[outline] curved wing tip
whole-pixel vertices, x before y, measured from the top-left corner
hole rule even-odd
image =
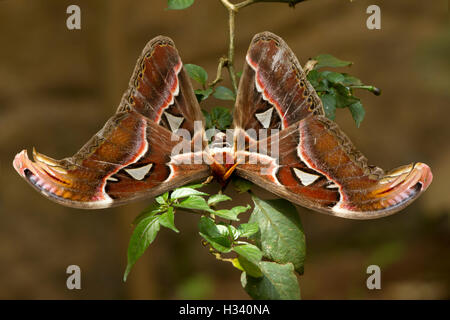
[[[15,155],[13,162],[13,166],[18,173],[22,176],[24,176],[24,170],[26,169],[25,165],[25,161],[28,159],[27,150],[25,149]]]
[[[262,31],[264,32],[260,32],[254,35],[252,39],[252,43],[256,41],[260,38],[262,37],[265,38],[270,38],[278,41],[281,40],[283,41],[282,38],[275,34],[269,31]]]
[[[428,188],[432,181],[433,177],[430,167],[424,163],[419,163],[421,162],[398,168],[395,170],[400,170],[396,179],[392,181],[392,187],[386,192],[382,192],[387,195],[382,200],[378,201],[379,207],[367,210],[367,211],[355,209],[347,206],[345,204],[338,206],[332,208],[333,215],[345,218],[356,219],[375,219],[391,215],[403,209],[410,204],[416,199]]]
[[[414,169],[418,170],[420,174],[420,176],[418,180],[422,185],[421,191],[423,192],[424,191],[428,188],[431,183],[433,179],[433,175],[431,171],[431,169],[427,164],[418,162],[414,165]]]
[[[18,173],[23,178],[35,189],[49,199],[59,204],[69,207],[84,209],[101,209],[110,207],[116,205],[110,197],[106,196],[102,199],[85,201],[75,200],[74,194],[61,188],[53,182],[49,176],[43,176],[42,171],[49,171],[57,174],[48,166],[50,158],[38,153],[33,149],[34,162],[28,156],[27,150],[23,150],[16,155],[13,161],[13,166]]]
[[[158,35],[152,39],[147,43],[146,47],[152,47],[160,43],[166,43],[174,47],[175,47],[175,43],[174,42],[170,37],[163,35]]]

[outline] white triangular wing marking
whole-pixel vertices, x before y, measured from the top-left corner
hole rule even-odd
[[[264,128],[268,128],[270,126],[271,118],[272,120],[273,107],[261,113],[255,114],[255,116],[260,122]]]
[[[150,170],[153,164],[151,163],[149,164],[148,164],[138,168],[128,169],[124,169],[125,171],[135,179],[138,180],[142,180],[147,174]]]
[[[319,178],[319,176],[317,175],[308,173],[296,168],[293,168],[295,173],[300,180],[303,185],[306,186],[310,185],[311,184]]]
[[[183,117],[178,117],[171,114],[167,112],[164,112],[165,115],[168,121],[171,131],[174,132],[180,127],[184,119]]]

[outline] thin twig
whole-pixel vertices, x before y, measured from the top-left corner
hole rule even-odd
[[[237,86],[236,75],[234,69],[234,50],[235,28],[235,16],[236,12],[232,10],[229,10],[229,48],[227,66],[230,76],[230,78],[233,88],[235,95],[237,92]]]
[[[229,13],[229,43],[228,56],[226,61],[220,60],[219,63],[220,68],[226,67],[228,70],[234,93],[237,94],[237,86],[236,75],[234,69],[234,50],[235,28],[235,15],[239,9],[235,5],[228,0],[220,0],[225,7]]]
[[[234,5],[237,10],[238,10],[249,5],[254,3],[258,1],[256,0],[247,0],[242,2],[241,2]]]
[[[225,66],[228,70],[233,89],[235,94],[237,94],[237,85],[236,74],[234,68],[234,58],[235,26],[235,16],[239,10],[245,7],[258,2],[271,2],[267,0],[245,0],[236,4],[234,4],[228,0],[220,0],[221,2],[229,12],[229,43],[228,58],[225,60],[221,59],[219,62],[218,70],[216,79],[209,86],[213,86],[222,80],[221,75],[221,69]],[[289,4],[292,5],[292,3]]]
[[[219,60],[219,64],[217,68],[217,72],[216,77],[212,82],[207,85],[211,88],[212,88],[218,83],[222,81],[223,80],[222,75],[222,70],[224,66],[228,63],[228,59],[224,57],[221,57]]]
[[[222,3],[228,10],[237,11],[237,10],[234,4],[233,4],[228,0],[220,0]]]
[[[312,71],[316,65],[317,65],[318,61],[313,59],[309,59],[305,64],[303,68],[305,75],[308,75],[310,71]]]

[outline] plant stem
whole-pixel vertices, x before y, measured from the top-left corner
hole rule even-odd
[[[222,70],[223,68],[226,64],[228,60],[227,58],[223,57],[222,56],[219,60],[219,64],[217,68],[216,78],[211,82],[210,82],[208,86],[211,88],[212,88],[218,83],[223,80],[222,75]]]
[[[256,0],[247,0],[242,2],[241,2],[235,5],[235,8],[238,10],[249,5],[254,3],[258,1]]]
[[[245,0],[236,4],[234,4],[228,0],[220,0],[221,2],[229,12],[229,45],[228,56],[226,59],[222,58],[219,62],[218,70],[216,79],[210,84],[211,88],[213,86],[222,80],[221,75],[221,69],[225,66],[228,70],[233,89],[235,94],[237,94],[237,85],[236,74],[234,68],[234,58],[235,26],[235,16],[239,10],[245,7],[258,2],[271,2],[270,0]],[[291,2],[290,5],[294,5]],[[301,2],[306,0],[301,0]],[[277,2],[276,0],[272,1]]]
[[[230,76],[230,78],[233,88],[235,95],[237,92],[237,86],[236,75],[234,69],[234,50],[235,28],[235,16],[236,12],[232,10],[229,10],[229,48],[227,66]]]
[[[215,84],[221,80],[221,72],[219,72],[219,68],[226,67],[229,73],[232,86],[235,94],[237,93],[237,86],[236,75],[234,69],[234,50],[235,28],[235,15],[239,9],[235,5],[228,0],[220,0],[225,7],[229,13],[229,42],[228,57],[219,61],[218,71],[216,79],[211,84]]]
[[[353,88],[358,89],[364,89],[369,91],[373,93],[378,96],[379,95],[381,94],[381,90],[378,88],[373,86],[367,85],[355,85],[350,87],[353,89]]]
[[[237,11],[237,10],[234,4],[233,4],[228,0],[220,0],[222,3],[228,10]]]

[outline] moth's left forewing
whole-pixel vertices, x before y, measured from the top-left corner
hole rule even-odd
[[[103,208],[123,204],[139,198],[150,197],[205,177],[209,175],[209,166],[200,162],[192,162],[191,158],[202,156],[203,144],[203,118],[189,79],[173,42],[168,37],[157,37],[148,43],[137,63],[128,88],[123,97],[116,114],[108,120],[104,127],[73,156],[62,160],[55,160],[34,151],[34,161],[29,159],[26,150],[19,153],[14,160],[13,165],[20,175],[36,189],[48,198],[64,205],[79,208]],[[198,149],[200,154],[194,154]]]
[[[36,189],[50,199],[64,205],[78,208],[91,209],[103,208],[120,205],[141,198],[152,197],[195,180],[201,179],[209,175],[208,167],[203,164],[186,165],[172,162],[172,152],[176,146],[184,145],[183,151],[188,155],[193,147],[192,141],[183,139],[135,112],[125,112],[114,115],[91,140],[72,157],[61,160],[55,160],[35,152],[33,161],[28,158],[26,151],[19,152],[14,161],[14,165],[17,171]]]
[[[193,155],[195,150],[193,141],[185,138],[167,130],[147,119],[143,118],[147,123],[146,127],[147,151],[135,162],[121,167],[121,169],[107,178],[107,184],[104,191],[114,200],[114,205],[119,205],[137,199],[152,197],[190,182],[204,178],[209,175],[209,168],[203,163],[195,164],[193,160]],[[184,157],[183,161],[176,161],[180,157]]]

